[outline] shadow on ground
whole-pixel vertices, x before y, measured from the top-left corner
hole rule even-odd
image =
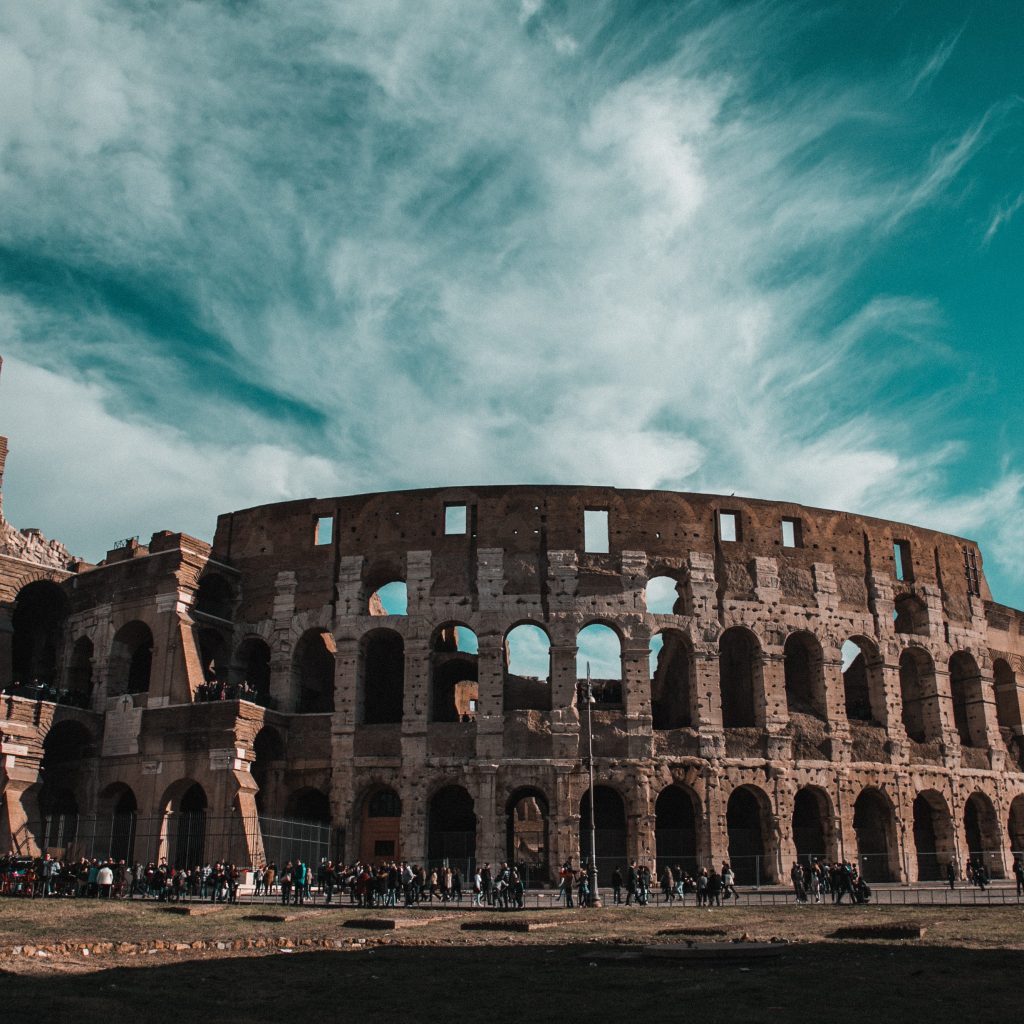
[[[380,947],[360,952],[318,952],[194,960],[157,966],[117,967],[85,973],[1,973],[4,1017],[110,1024],[119,1020],[162,1021],[269,1022],[350,1019],[408,1024],[596,1020],[735,1022],[828,1022],[930,1021],[937,1018],[1014,1019],[1021,1006],[1017,981],[1021,952],[902,945],[830,944],[791,945],[780,958],[770,961],[731,962],[613,961],[604,957],[623,953],[629,947]]]

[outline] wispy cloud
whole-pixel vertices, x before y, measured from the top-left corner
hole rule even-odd
[[[922,66],[910,84],[909,92],[912,96],[917,90],[927,85],[941,72],[952,55],[967,25],[967,21],[958,31],[950,35],[939,44]]]
[[[1016,198],[998,207],[993,213],[983,239],[983,246],[988,245],[997,232],[1015,216],[1024,205],[1024,192],[1020,192]]]
[[[726,6],[717,16],[698,5],[540,4],[305,2],[286,5],[189,4],[159,10],[91,0],[41,0],[0,11],[0,88],[8,113],[0,124],[0,339],[19,367],[3,385],[4,429],[33,460],[13,464],[9,511],[46,509],[48,532],[78,536],[93,555],[109,535],[165,526],[212,530],[213,513],[282,496],[458,482],[584,482],[739,491],[884,514],[901,507],[937,515],[945,505],[924,507],[916,480],[938,492],[959,450],[926,401],[894,403],[893,376],[922,347],[935,355],[941,317],[928,299],[890,294],[839,303],[854,268],[915,212],[941,199],[1000,121],[995,109],[917,162],[894,168],[880,151],[829,144],[889,105],[889,82],[781,81],[768,97],[756,79],[759,51],[782,45],[791,28],[773,5]],[[137,488],[89,516],[46,500],[68,484],[66,467],[77,457],[90,473],[75,483],[79,495],[116,493],[127,460],[89,458],[74,442],[92,436],[112,452],[137,454]],[[58,430],[16,392],[24,385],[62,408]],[[1012,468],[991,487],[1012,505]],[[880,337],[892,351],[873,359]]]

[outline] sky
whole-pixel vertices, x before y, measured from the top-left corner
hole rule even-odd
[[[0,5],[0,431],[11,438],[4,511],[15,525],[37,527],[93,561],[118,539],[171,528],[210,538],[217,513],[277,500],[423,486],[538,482],[734,493],[875,515],[977,538],[996,599],[1024,608],[1024,459],[1021,452],[1024,199],[1024,21],[1015,2],[614,2],[610,0],[348,0],[342,1],[37,0]]]

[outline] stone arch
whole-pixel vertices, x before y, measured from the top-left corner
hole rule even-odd
[[[129,865],[133,863],[138,811],[137,798],[132,788],[124,782],[115,782],[105,787],[99,795],[98,808],[102,823],[102,828],[109,838],[109,848],[105,853],[115,861],[122,861]]]
[[[654,807],[655,827],[656,868],[659,876],[667,866],[675,873],[678,866],[693,875],[699,868],[698,823],[701,819],[699,796],[689,787],[676,782],[665,787],[658,796]]]
[[[594,785],[594,814],[596,849],[596,863],[599,879],[607,881],[615,867],[624,868],[628,861],[628,831],[626,806],[622,796],[617,789],[607,785]],[[581,867],[588,863],[591,855],[591,821],[589,791],[584,791],[579,806],[579,846]]]
[[[806,629],[791,633],[787,638],[784,647],[784,678],[787,707],[790,714],[795,713],[808,714],[823,720],[827,718],[826,707],[823,649],[816,636]]]
[[[847,717],[849,721],[860,721],[881,725],[885,720],[884,662],[876,643],[863,635],[855,635],[845,641],[842,648],[844,697]]]
[[[777,877],[775,831],[770,798],[761,788],[745,783],[737,787],[729,795],[726,814],[729,862],[740,884],[762,884],[775,881]]]
[[[797,858],[801,863],[808,864],[817,859],[827,863],[837,859],[837,845],[834,827],[834,808],[829,794],[819,786],[810,785],[799,788],[794,798],[792,825],[794,845]]]
[[[974,791],[968,798],[964,806],[964,826],[968,849],[968,858],[973,864],[984,863],[991,878],[1004,878],[1002,855],[1002,838],[997,815],[992,800],[985,794],[980,791]]]
[[[524,878],[533,883],[551,881],[550,850],[550,811],[548,797],[541,789],[531,786],[523,786],[514,790],[509,796],[505,806],[506,824],[506,859],[509,864],[517,866]]]
[[[536,622],[518,622],[505,633],[503,652],[503,706],[506,711],[521,710],[536,710],[547,711],[551,709],[551,641],[549,633]]]
[[[107,696],[147,693],[150,687],[154,646],[154,638],[149,626],[140,620],[133,620],[121,626],[117,631],[112,642],[108,666],[108,679]]]
[[[1008,816],[1007,825],[1011,851],[1016,855],[1024,858],[1024,793],[1015,797],[1011,802]]]
[[[257,811],[261,814],[268,814],[279,810],[280,802],[280,791],[285,769],[286,748],[284,740],[278,729],[266,724],[256,734],[253,740],[253,752],[254,756],[251,767],[251,775],[258,788],[255,798]]]
[[[360,711],[360,720],[365,724],[397,724],[402,722],[404,707],[405,657],[404,638],[397,632],[390,629],[376,629],[364,634],[360,641],[360,686],[358,704]]]
[[[329,713],[334,711],[334,683],[336,644],[333,634],[322,627],[315,627],[303,633],[295,647],[292,663],[293,691],[297,696],[297,713]]]
[[[82,722],[69,719],[53,724],[44,738],[40,773],[43,780],[38,792],[39,815],[43,826],[41,848],[65,851],[63,855],[69,855],[69,848],[78,834],[79,796],[86,790],[90,765],[97,753],[97,739]]]
[[[317,787],[303,786],[289,794],[285,807],[284,816],[289,819],[317,824],[330,825],[332,818],[329,796]]]
[[[761,687],[760,645],[754,633],[745,627],[733,626],[723,632],[719,642],[719,668],[723,727],[728,728],[755,727],[758,723],[758,697]]]
[[[667,629],[654,634],[650,639],[651,681],[651,706],[653,729],[666,730],[691,727],[693,723],[692,709],[693,703],[692,681],[695,677],[693,648],[688,636],[679,630]]]
[[[934,664],[930,654],[921,647],[913,646],[902,651],[899,662],[899,673],[903,724],[910,740],[921,743],[943,737],[937,697]]]
[[[51,580],[43,578],[26,583],[17,591],[11,616],[11,680],[25,686],[38,685],[56,687],[60,676],[59,654],[61,649],[64,626],[70,609],[68,599],[61,587]]]
[[[898,846],[896,836],[895,814],[892,803],[882,790],[869,786],[862,790],[854,804],[854,817],[853,824],[857,842],[860,874],[869,882],[889,882],[897,880],[899,869]]]
[[[676,577],[667,575],[658,575],[648,580],[645,589],[645,603],[647,614],[684,614],[683,608],[684,600],[679,591],[680,583]]]
[[[998,657],[993,664],[993,670],[997,720],[1000,727],[1018,734],[1022,732],[1021,706],[1018,692],[1016,675],[1008,661]]]
[[[948,865],[957,862],[955,835],[950,811],[944,797],[935,790],[926,790],[917,794],[912,807],[913,821],[913,834],[916,850],[918,881],[941,881],[945,879]]]
[[[895,632],[908,635],[929,636],[928,608],[926,604],[920,598],[913,594],[901,594],[895,598],[894,607],[894,620],[893,627]]]
[[[206,824],[208,801],[204,788],[190,777],[176,781],[167,788],[161,801],[161,811],[162,819],[160,856],[166,859],[169,865],[182,868],[187,867],[191,868],[206,863]]]
[[[463,786],[449,783],[436,790],[429,800],[427,811],[427,846],[428,862],[432,867],[447,862],[469,871],[475,862],[477,821],[473,797]]]
[[[88,707],[93,688],[94,643],[89,636],[80,636],[72,646],[67,675],[67,688],[70,696],[79,699],[71,701],[83,707]]]
[[[375,784],[367,791],[359,803],[358,819],[360,823],[359,858],[363,864],[377,863],[382,859],[398,859],[402,856],[401,847],[401,832],[402,802],[398,793],[390,786]]]
[[[987,743],[984,697],[980,670],[973,656],[965,651],[957,651],[951,657],[948,663],[954,722],[961,744],[968,747],[985,747]]]
[[[471,628],[461,622],[449,621],[436,629],[431,642],[430,667],[430,719],[435,722],[450,722],[469,721],[475,718],[479,692],[479,647],[477,635]]]
[[[208,572],[199,580],[193,600],[193,615],[200,618],[206,618],[229,622],[233,619],[233,611],[237,599],[235,586],[220,572]]]
[[[390,616],[406,616],[408,612],[408,588],[406,582],[400,579],[391,579],[374,588],[368,600],[368,614],[375,617]]]
[[[235,657],[235,664],[246,699],[250,699],[262,705],[269,705],[270,696],[271,660],[272,655],[270,647],[261,637],[251,635],[244,638],[238,647]]]
[[[623,700],[622,634],[616,625],[603,621],[593,621],[582,626],[577,633],[576,640],[577,645],[576,672],[578,680],[587,679],[589,669],[595,702],[600,705],[621,705]]]

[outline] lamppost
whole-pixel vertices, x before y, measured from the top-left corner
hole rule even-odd
[[[586,687],[583,695],[587,706],[587,729],[590,821],[590,854],[588,870],[589,907],[601,907],[601,902],[598,890],[598,878],[596,860],[596,825],[594,791],[594,773],[592,711],[595,700],[593,694],[590,664],[588,660],[587,665]]]

